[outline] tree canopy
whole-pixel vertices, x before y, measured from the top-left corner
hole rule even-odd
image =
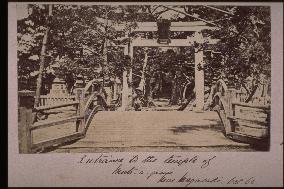
[[[135,48],[133,63],[129,64],[120,47],[116,47],[111,44],[124,44],[141,34],[131,32],[123,39],[119,38],[123,33],[135,28],[138,22],[154,22],[165,17],[171,21],[193,21],[206,20],[209,24],[216,25],[219,29],[215,31],[203,31],[203,35],[218,39],[218,43],[213,47],[205,43],[202,48],[211,50],[205,60],[205,85],[209,87],[213,81],[221,77],[227,79],[229,83],[235,83],[237,87],[242,85],[248,77],[253,78],[254,84],[251,88],[244,86],[250,93],[261,80],[263,74],[266,78],[270,78],[271,57],[271,42],[270,11],[269,7],[231,6],[220,6],[216,7],[208,6],[179,6],[131,5],[110,6],[106,5],[75,5],[53,4],[52,17],[48,17],[48,5],[28,4],[29,16],[18,20],[18,77],[21,88],[30,88],[30,85],[22,85],[23,81],[30,84],[38,75],[40,54],[44,32],[49,25],[50,29],[47,45],[47,54],[44,64],[44,78],[48,84],[48,78],[52,78],[56,65],[60,76],[66,79],[75,76],[80,73],[89,78],[100,77],[109,78],[122,77],[122,71],[132,65],[134,77],[133,81],[134,86],[139,87],[142,75],[145,79],[147,87],[153,85],[154,92],[161,89],[160,79],[165,82],[174,81],[172,85],[176,93],[183,93],[184,87],[194,80],[194,51],[192,47],[163,50],[156,48],[148,50],[141,48]],[[180,38],[193,34],[186,32],[171,32],[171,37]],[[123,23],[124,27],[122,31],[115,30],[114,25]],[[147,65],[145,63],[145,53],[149,54]]]

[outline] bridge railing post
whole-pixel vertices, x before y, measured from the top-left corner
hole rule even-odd
[[[226,99],[227,103],[226,112],[227,115],[225,116],[235,116],[235,107],[232,102],[235,101],[236,95],[236,90],[233,88],[228,88],[226,91]],[[230,132],[234,130],[234,126],[232,125],[230,120],[228,119],[226,120],[228,121],[227,126],[228,132]]]
[[[18,108],[19,106],[18,113],[18,131],[19,149],[19,153],[31,153],[32,141],[32,133],[30,128],[34,121],[36,117],[35,118],[35,113],[31,112],[34,106],[34,100],[35,92],[33,91],[28,91],[24,90],[26,91],[19,91],[18,94]]]
[[[77,78],[75,85],[75,97],[78,102],[79,100],[79,103],[77,109],[77,115],[80,116],[85,116],[84,107],[85,96],[84,91],[84,83],[81,75],[80,74]],[[85,128],[84,119],[81,119],[76,121],[76,132],[83,132]]]
[[[28,109],[27,107],[20,107],[19,110],[19,123],[18,130],[19,148],[19,153],[31,153],[32,141],[31,127],[33,118],[32,111],[32,109]]]

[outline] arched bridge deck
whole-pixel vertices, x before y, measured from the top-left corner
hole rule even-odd
[[[174,148],[179,149],[191,147],[202,147],[206,148],[211,147],[220,147],[224,148],[233,146],[243,148],[249,146],[246,144],[238,143],[226,138],[222,133],[222,126],[217,113],[212,111],[202,112],[158,111],[146,111],[140,112],[130,111],[126,112],[110,111],[100,111],[95,115],[88,128],[85,137],[72,144],[61,146],[55,151],[84,152],[94,152],[98,150],[105,151],[115,148],[122,150],[123,147],[125,151],[133,150],[131,148],[138,148],[142,150],[145,148],[151,148],[151,151],[168,148]]]

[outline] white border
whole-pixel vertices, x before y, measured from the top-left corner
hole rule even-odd
[[[153,182],[146,182],[138,177],[115,177],[109,174],[113,168],[109,166],[81,166],[76,163],[83,154],[43,154],[19,155],[18,151],[17,102],[17,68],[16,63],[17,59],[16,24],[17,19],[15,7],[16,3],[8,3],[8,41],[9,45],[8,56],[8,157],[8,185],[11,186],[184,186],[177,183],[174,185],[157,185]],[[217,156],[216,164],[205,172],[200,172],[199,170],[191,169],[196,174],[209,175],[224,174],[228,176],[233,176],[237,174],[256,177],[257,181],[253,186],[283,186],[283,146],[279,144],[283,142],[283,42],[283,3],[233,3],[229,2],[207,3],[184,3],[180,2],[178,3],[162,3],[165,4],[182,4],[199,5],[203,4],[210,5],[242,5],[265,6],[271,6],[272,26],[272,117],[271,148],[269,152],[201,152],[195,153],[191,152],[173,153],[185,156],[197,154],[201,157],[207,157],[209,154]],[[170,152],[142,153],[112,153],[110,155],[128,158],[135,154],[145,157],[148,153],[156,156],[160,159],[169,156]],[[158,165],[152,165],[144,166],[144,169],[151,169]],[[158,4],[158,2],[149,3],[135,2],[136,5],[143,4]],[[88,4],[113,4],[112,2],[102,3],[85,3]],[[182,171],[187,167],[181,167],[177,170]],[[96,157],[99,154],[89,154]],[[134,4],[132,3],[118,3],[121,4]],[[78,4],[73,2],[69,4]],[[239,187],[246,185],[238,185]]]

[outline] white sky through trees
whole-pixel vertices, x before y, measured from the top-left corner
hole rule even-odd
[[[28,17],[28,5],[26,4],[18,4],[16,5],[17,11],[17,18],[18,20],[23,19],[27,17]]]

